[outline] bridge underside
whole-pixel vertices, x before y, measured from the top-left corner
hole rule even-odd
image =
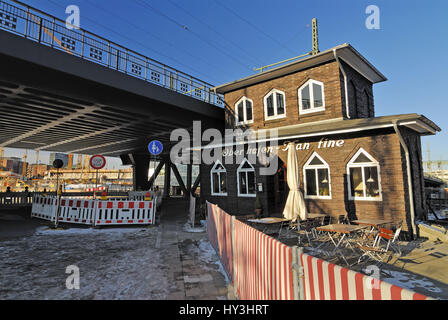
[[[94,154],[102,154],[108,156],[117,156],[125,154],[148,154],[147,147],[149,141],[155,139],[162,141],[168,151],[171,131],[178,128],[190,129],[194,120],[201,120],[203,129],[210,127],[223,128],[224,109],[164,88],[33,42],[0,30],[0,77],[0,146],[69,153]]]

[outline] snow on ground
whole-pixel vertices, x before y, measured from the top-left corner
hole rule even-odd
[[[101,229],[79,228],[74,227],[66,230],[49,230],[45,227],[40,227],[33,236],[0,242],[0,299],[166,299],[168,292],[168,285],[160,250],[155,249],[155,242],[158,228],[105,228]],[[80,274],[80,290],[70,290],[66,289],[66,279],[71,274],[66,274],[66,268],[71,265],[79,266]]]
[[[385,276],[381,280],[400,287],[403,288],[418,292],[420,288],[435,293],[441,293],[443,289],[436,287],[434,283],[427,278],[414,274],[410,273],[397,271],[388,270],[381,273]]]
[[[226,283],[231,283],[226,273],[222,264],[219,259],[215,250],[209,241],[205,239],[201,239],[198,244],[198,246],[195,246],[190,249],[199,259],[206,264],[214,264],[218,267],[218,271],[224,276]],[[213,269],[208,268],[212,271]]]

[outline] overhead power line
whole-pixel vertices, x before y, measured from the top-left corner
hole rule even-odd
[[[265,32],[260,28],[231,9],[225,5],[216,0],[214,0],[215,3],[222,7],[247,24],[274,42],[281,47],[287,50],[291,53],[295,55],[296,53],[277,40],[277,39],[271,36]]]
[[[184,12],[191,17],[211,30],[219,36],[237,48],[242,52],[244,53],[253,60],[257,60],[257,62],[262,63],[261,60],[260,60],[255,57],[242,47],[232,40],[228,38],[214,28],[192,14],[187,10],[173,1],[171,0],[167,0],[167,1],[180,10]]]
[[[212,64],[201,57],[193,54],[184,49],[180,49],[170,42],[165,39],[158,36],[152,33],[144,28],[137,25],[130,21],[125,19],[117,14],[110,11],[97,4],[90,0],[84,0],[87,2],[91,5],[107,13],[112,16],[116,17],[121,20],[127,23],[136,29],[140,30],[158,40],[161,42],[165,43],[171,47],[188,55],[194,59],[202,61],[205,64],[215,69],[220,69],[226,72],[226,70],[220,68],[222,68],[222,67],[215,65]],[[215,82],[219,82],[217,81],[215,80]],[[228,75],[230,75],[229,72]]]
[[[121,37],[137,44],[149,50],[178,64],[178,65],[190,70],[199,75],[201,75],[212,80],[217,83],[219,83],[219,81],[218,81],[212,77],[208,76],[197,70],[187,65],[176,59],[169,56],[150,47],[149,47],[141,42],[127,36],[99,23],[96,21],[85,16],[83,16],[83,19],[87,20],[94,24],[99,26],[104,29],[108,30],[108,31]],[[65,8],[64,6],[52,0],[46,0],[49,2],[59,7]]]
[[[144,7],[145,7],[167,19],[167,20],[171,22],[197,37],[197,38],[215,49],[220,53],[225,55],[245,68],[246,68],[252,71],[251,67],[242,62],[237,58],[231,55],[227,52],[225,48],[220,48],[206,39],[201,36],[201,35],[175,20],[165,14],[159,10],[148,4],[146,1],[142,0],[142,3],[138,0],[134,0],[134,1]]]

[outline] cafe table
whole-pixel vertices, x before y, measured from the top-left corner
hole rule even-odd
[[[388,224],[393,222],[392,220],[378,219],[361,219],[357,220],[350,221],[357,224],[369,227],[371,227],[370,232],[369,230],[368,235],[370,235],[374,232],[376,228],[378,228],[383,225]],[[375,244],[376,242],[376,238],[374,242]]]
[[[343,243],[345,243],[347,247],[348,245],[354,252],[353,248],[347,238],[366,228],[366,226],[355,225],[343,224],[332,224],[328,225],[322,226],[316,228],[316,230],[326,232],[328,235],[335,248],[334,247],[333,253],[336,252],[340,255],[349,267],[349,264],[346,259],[346,258],[339,248],[340,248]],[[335,240],[335,235],[339,235],[339,239],[337,243]]]
[[[282,228],[285,222],[290,222],[290,220],[285,218],[275,217],[264,217],[266,218],[253,219],[249,219],[246,221],[256,224],[261,225],[264,227],[262,232],[265,233],[265,232],[268,228],[273,226],[278,227],[279,227],[278,235],[280,236]]]

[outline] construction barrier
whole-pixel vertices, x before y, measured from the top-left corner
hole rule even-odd
[[[86,199],[62,199],[58,207],[58,197],[44,197],[37,194],[33,200],[31,216],[55,222],[58,210],[59,210],[58,221],[62,222],[78,224],[84,224],[97,226],[104,225],[130,225],[151,224],[155,224],[155,208],[154,201],[131,201],[127,200],[119,201],[106,201]]]
[[[53,196],[44,197],[40,195],[34,195],[33,197],[32,210],[31,217],[33,217],[53,221],[55,221],[56,214],[57,208],[57,201],[58,201],[57,197]]]
[[[306,254],[300,254],[300,260],[303,270],[304,299],[307,300],[421,300],[432,299],[425,296],[380,280],[325,261]]]
[[[293,300],[294,298],[292,259],[292,248],[285,245],[271,237],[259,231],[240,221],[234,220],[234,226],[235,248],[235,277],[234,286],[239,298],[246,300]]]
[[[135,224],[154,224],[155,221],[154,216],[155,211],[154,210],[153,201],[97,201],[97,207],[95,225],[112,225]]]
[[[207,226],[211,228],[206,229],[217,236],[213,236],[213,246],[220,257],[224,268],[230,280],[233,280],[233,254],[232,231],[233,220],[234,218],[226,213],[220,208],[207,202],[208,209],[210,207],[209,213],[207,217]]]
[[[58,222],[65,222],[77,224],[93,224],[94,220],[95,208],[95,200],[75,199],[61,199],[61,203],[59,209]]]
[[[211,244],[216,251],[232,283],[237,297],[246,300],[349,300],[426,300],[433,299],[421,294],[388,283],[380,280],[302,253],[301,248],[288,246],[240,221],[231,216],[214,204],[207,202],[207,218],[206,222],[208,237]]]

